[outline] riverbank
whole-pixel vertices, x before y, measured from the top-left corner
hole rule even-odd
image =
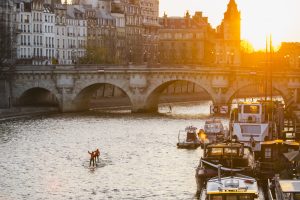
[[[14,107],[10,109],[0,109],[0,120],[12,119],[40,115],[44,115],[56,113],[60,112],[58,107]],[[131,103],[128,97],[126,96],[124,97],[104,97],[96,99],[92,99],[90,102],[90,109],[93,110],[125,110],[123,109],[130,110],[131,108]],[[208,96],[202,93],[196,93],[192,94],[184,94],[162,95],[159,101],[160,106],[166,107],[172,105],[170,106],[179,105],[184,105],[201,101],[205,100],[206,101],[210,100]]]
[[[12,107],[14,108],[6,109],[0,109],[0,120],[4,120],[20,118],[27,117],[42,115],[50,114],[54,114],[59,112],[59,109],[56,107]]]

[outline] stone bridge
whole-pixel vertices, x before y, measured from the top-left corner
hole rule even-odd
[[[265,85],[266,73],[256,68],[242,68],[234,69],[230,67],[181,66],[156,66],[151,67],[146,65],[112,66],[17,66],[14,70],[6,73],[6,77],[10,77],[6,84],[1,83],[6,92],[2,92],[2,105],[9,101],[15,104],[25,95],[30,96],[30,91],[38,90],[41,94],[37,98],[43,98],[43,92],[51,92],[56,99],[62,112],[77,111],[88,109],[90,98],[100,84],[110,84],[115,86],[122,90],[128,97],[132,105],[132,112],[142,112],[157,111],[159,98],[162,92],[171,84],[177,81],[186,81],[194,83],[202,87],[210,96],[214,104],[224,105],[229,104],[237,92],[248,86],[255,85]],[[300,88],[300,72],[296,70],[286,70],[288,71],[272,72],[272,86],[283,98],[287,105],[295,104],[299,101],[298,92]],[[5,85],[11,85],[7,88]]]

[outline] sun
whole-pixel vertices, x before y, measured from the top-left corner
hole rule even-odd
[[[296,0],[265,0],[261,1],[257,0],[248,1],[242,0],[236,0],[241,11],[242,21],[241,19],[242,27],[242,37],[250,41],[256,50],[260,49],[264,49],[266,45],[266,37],[272,34],[272,39],[274,47],[279,47],[282,41],[300,41],[300,32],[299,13],[298,9],[300,6],[300,1]]]

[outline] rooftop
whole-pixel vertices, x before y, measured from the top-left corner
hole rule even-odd
[[[207,184],[207,194],[226,194],[235,193],[252,194],[258,194],[258,187],[257,182],[254,178],[245,176],[244,177],[235,176],[231,177],[221,177],[221,181],[220,183],[218,177],[213,178],[208,181]]]

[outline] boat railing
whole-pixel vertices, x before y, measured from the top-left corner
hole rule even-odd
[[[268,199],[271,200],[276,200],[275,189],[275,185],[273,184],[275,184],[272,180],[268,179],[268,186],[267,191]]]

